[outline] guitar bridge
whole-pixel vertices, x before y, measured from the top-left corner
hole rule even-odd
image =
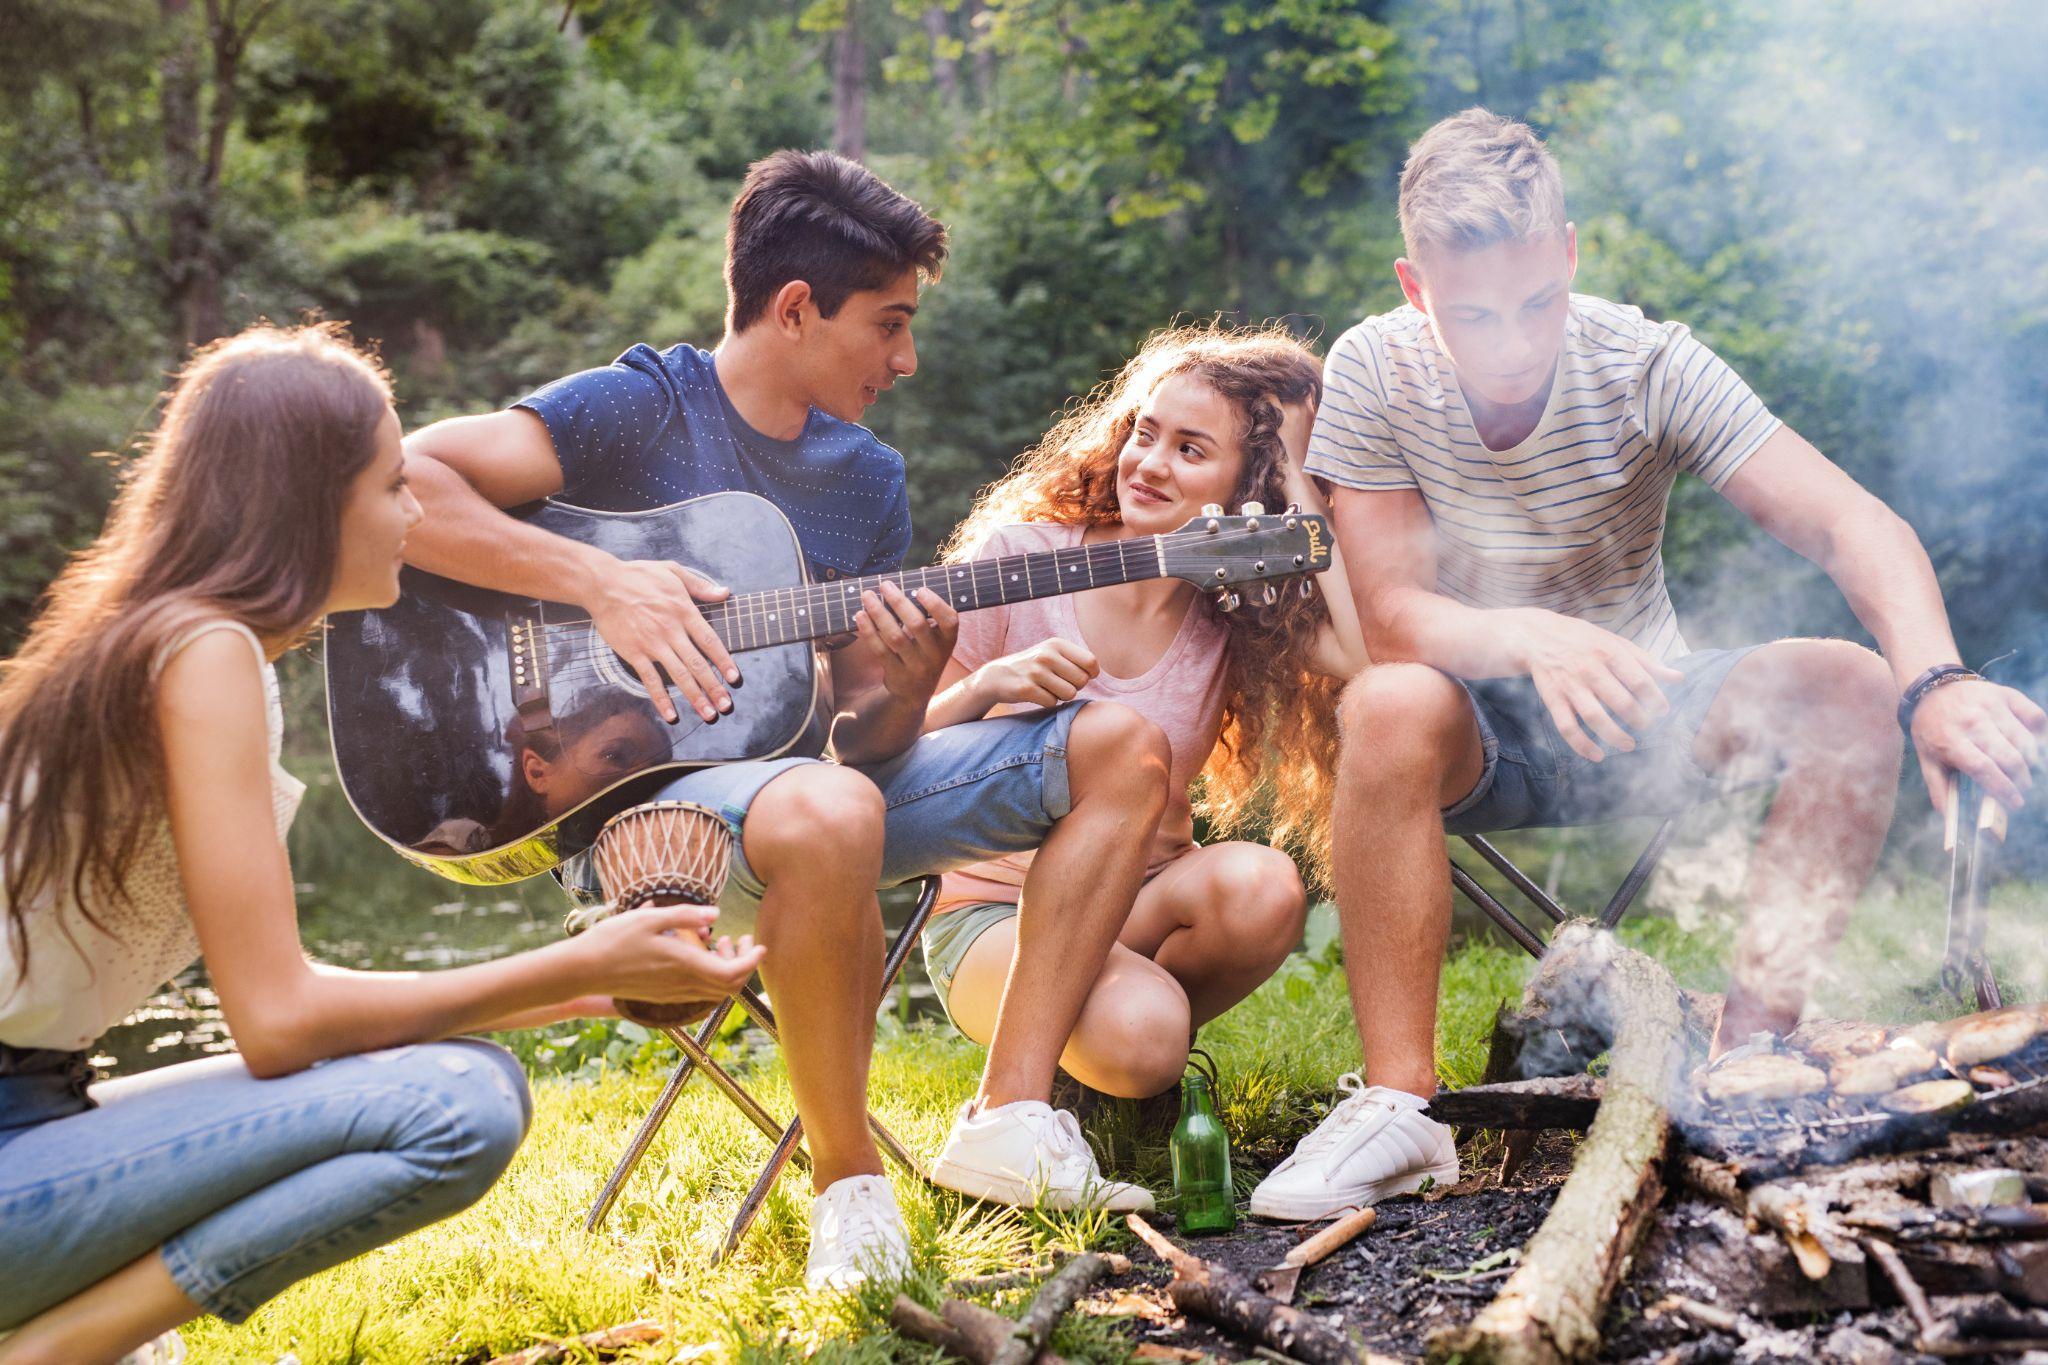
[[[554,727],[546,678],[546,645],[540,634],[541,624],[534,616],[519,615],[509,618],[510,654],[513,699],[524,733],[530,737]]]

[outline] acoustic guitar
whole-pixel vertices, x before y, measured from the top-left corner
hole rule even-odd
[[[709,724],[677,696],[678,723],[664,722],[635,674],[602,639],[581,607],[501,595],[407,567],[394,607],[331,617],[326,648],[329,720],[336,762],[348,800],[367,826],[402,856],[455,881],[497,885],[542,873],[587,845],[602,821],[683,770],[726,762],[823,753],[832,712],[820,676],[819,642],[851,631],[863,592],[893,581],[907,593],[929,587],[959,611],[1148,579],[1174,577],[1218,593],[1225,608],[1237,607],[1240,587],[1315,573],[1330,565],[1330,529],[1321,517],[1248,504],[1234,517],[1212,507],[1174,533],[855,578],[810,582],[794,528],[775,505],[753,494],[725,491],[638,513],[605,513],[548,500],[521,516],[532,524],[631,560],[668,558],[731,589],[731,597],[699,607],[742,671],[732,712]]]

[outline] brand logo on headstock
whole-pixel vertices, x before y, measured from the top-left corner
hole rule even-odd
[[[1309,556],[1312,564],[1320,564],[1328,559],[1329,551],[1324,542],[1322,522],[1313,520],[1303,522],[1309,539]]]

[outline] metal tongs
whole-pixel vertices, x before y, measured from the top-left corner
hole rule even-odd
[[[1948,784],[1943,847],[1952,854],[1949,883],[1947,934],[1940,984],[1959,1001],[1968,1004],[1973,996],[1965,990],[1966,981],[1973,991],[1978,1010],[2001,1008],[2002,995],[1991,966],[1984,953],[1985,907],[1988,855],[1992,847],[2004,844],[2010,815],[1999,801],[1985,797],[1973,779],[1953,773]]]

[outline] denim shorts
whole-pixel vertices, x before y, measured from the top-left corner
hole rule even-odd
[[[983,933],[1019,915],[1019,906],[1013,902],[982,902],[961,905],[943,914],[933,916],[920,939],[927,973],[941,1005],[951,1021],[950,998],[954,977],[970,949]]]
[[[1670,662],[1684,677],[1662,688],[1672,710],[1636,736],[1637,747],[1628,753],[1610,750],[1596,765],[1567,746],[1529,677],[1459,681],[1471,698],[1484,748],[1484,767],[1475,788],[1443,812],[1447,832],[1454,835],[1599,823],[1629,816],[1673,815],[1722,793],[1724,784],[1699,767],[1693,746],[1713,702],[1734,666],[1758,647],[1697,651]]]
[[[876,764],[854,766],[880,789],[886,808],[881,888],[963,867],[1000,855],[1036,849],[1071,807],[1066,754],[1073,719],[1085,702],[1073,702],[1049,709],[954,725],[923,735],[899,756]],[[718,812],[732,830],[735,844],[730,873],[719,903],[718,934],[752,933],[765,887],[744,857],[743,830],[750,804],[774,777],[818,759],[794,758],[729,764],[690,772],[666,784],[650,800],[691,801]],[[565,861],[557,876],[571,896],[587,905],[602,898],[587,853]]]
[[[81,1068],[57,1062],[0,1075],[0,1335],[157,1248],[174,1284],[200,1308],[236,1324],[285,1287],[473,1204],[505,1169],[531,1121],[531,1104],[520,1064],[499,1046],[473,1039],[453,1039],[337,1058],[285,1076],[258,1080],[238,1056],[224,1055],[139,1073],[87,1088]],[[0,1064],[22,1053],[0,1046]]]

